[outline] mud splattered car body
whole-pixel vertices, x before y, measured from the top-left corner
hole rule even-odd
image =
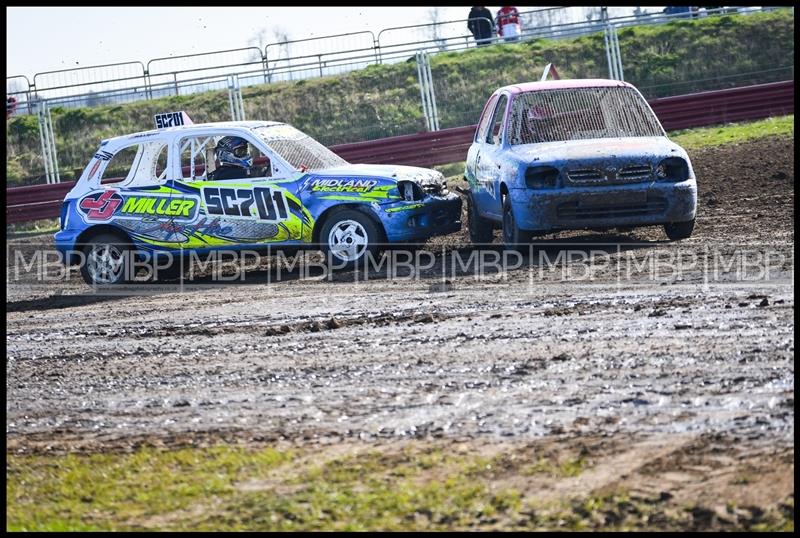
[[[435,170],[405,166],[350,164],[307,135],[284,123],[254,121],[181,125],[104,140],[72,190],[66,195],[61,212],[61,230],[55,234],[56,247],[73,263],[78,252],[92,259],[92,252],[109,263],[101,268],[107,273],[119,258],[114,252],[109,262],[108,247],[140,253],[205,253],[218,249],[259,250],[266,246],[287,247],[319,246],[344,266],[359,260],[365,252],[385,243],[422,241],[432,236],[460,230],[461,198],[447,191],[443,175]],[[215,146],[224,137],[239,137],[246,141],[254,163],[251,172],[239,178],[214,180]],[[117,274],[96,279],[85,273],[86,280],[117,283]],[[106,239],[97,245],[94,239],[100,235]]]
[[[503,87],[494,92],[484,108],[466,163],[465,176],[470,186],[470,230],[473,241],[491,240],[491,228],[502,226],[504,241],[509,244],[524,242],[537,234],[572,229],[602,229],[663,225],[670,238],[678,239],[690,236],[696,212],[697,186],[691,163],[684,149],[669,140],[657,118],[636,88],[621,81],[595,79],[534,82]]]

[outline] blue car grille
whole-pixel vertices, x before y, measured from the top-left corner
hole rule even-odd
[[[648,216],[661,214],[665,212],[667,208],[667,200],[662,197],[653,197],[642,203],[628,204],[616,204],[585,206],[581,207],[578,202],[568,202],[561,204],[557,207],[557,218],[567,220],[597,219]]]
[[[594,184],[623,184],[652,181],[652,167],[648,164],[632,165],[624,167],[620,169],[612,168],[603,169],[595,168],[577,168],[568,170],[567,175],[570,183],[579,185]]]
[[[582,184],[603,182],[607,179],[601,170],[592,168],[585,168],[581,169],[575,169],[567,171],[570,182]]]

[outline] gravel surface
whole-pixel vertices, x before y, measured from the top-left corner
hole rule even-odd
[[[201,280],[194,290],[179,292],[150,285],[145,296],[93,296],[75,273],[66,281],[40,283],[27,274],[7,282],[7,450],[22,451],[52,447],[100,449],[155,439],[162,441],[220,436],[254,440],[291,439],[299,442],[340,440],[369,441],[416,438],[500,441],[562,436],[725,434],[735,441],[794,446],[793,139],[770,139],[691,152],[700,187],[697,227],[691,239],[670,244],[659,227],[619,234],[565,233],[549,237],[523,258],[520,268],[476,278],[469,272],[447,273],[456,255],[466,259],[471,251],[462,233],[430,241],[430,250],[447,253],[419,277],[387,279],[375,274],[365,282],[351,274],[300,279],[296,272],[277,279],[275,269],[253,269],[245,283],[212,286]],[[10,252],[31,252],[38,238],[9,240]],[[545,263],[566,249],[577,257],[566,265]]]

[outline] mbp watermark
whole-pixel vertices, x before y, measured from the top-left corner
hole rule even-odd
[[[78,248],[63,253],[47,245],[15,244],[7,247],[7,285],[18,284],[52,286],[59,283],[81,284],[87,277],[95,283],[86,293],[117,293],[122,290],[133,293],[150,293],[168,290],[186,291],[203,287],[237,284],[277,284],[289,280],[305,280],[318,283],[345,281],[357,283],[379,280],[467,279],[493,281],[513,278],[534,285],[558,283],[586,284],[651,285],[656,282],[683,282],[708,285],[713,283],[793,281],[793,244],[731,244],[643,242],[591,243],[572,241],[545,241],[509,248],[496,244],[477,245],[453,242],[443,246],[389,244],[370,249],[354,261],[338,253],[309,248],[223,248],[177,251],[140,251],[128,248]]]

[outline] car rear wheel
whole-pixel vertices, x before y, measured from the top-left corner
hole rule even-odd
[[[692,234],[695,223],[695,218],[689,221],[665,224],[664,227],[665,232],[669,239],[674,241],[689,238]]]
[[[509,195],[504,195],[503,200],[503,220],[502,224],[503,236],[503,241],[506,248],[515,250],[519,250],[529,245],[532,239],[532,233],[519,229],[513,210]]]
[[[491,243],[493,239],[493,223],[489,220],[482,217],[479,214],[474,200],[472,194],[468,194],[467,199],[468,227],[470,239],[472,243],[478,245]]]
[[[326,261],[336,269],[351,269],[364,260],[370,255],[375,256],[378,252],[381,235],[377,226],[367,215],[355,210],[344,210],[331,215],[324,224],[320,233],[321,248],[326,255]]]
[[[131,247],[118,237],[111,234],[101,234],[91,239],[84,247],[83,252],[85,257],[80,270],[84,281],[91,286],[105,286],[119,284],[126,280]]]

